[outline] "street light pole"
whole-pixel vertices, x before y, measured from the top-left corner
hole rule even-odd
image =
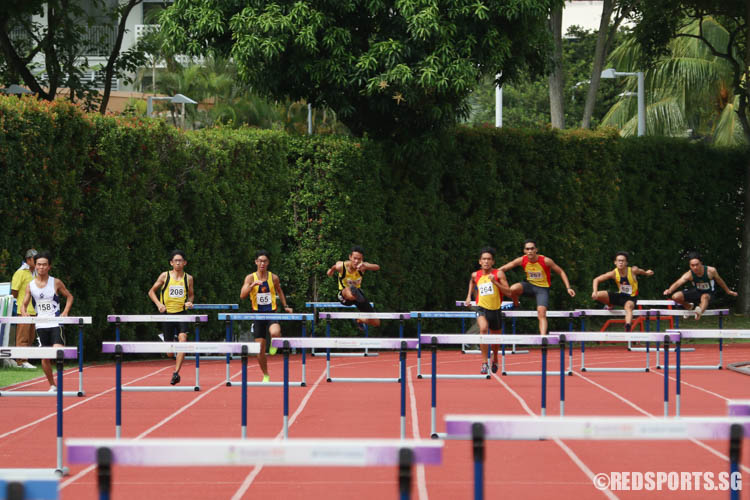
[[[601,78],[614,78],[624,76],[637,76],[637,105],[638,121],[637,136],[644,136],[646,129],[645,93],[645,79],[643,71],[633,72],[617,72],[614,68],[609,68],[602,71]]]
[[[496,85],[495,90],[495,125],[498,129],[502,127],[503,98],[502,85]],[[499,79],[502,74],[502,72],[496,75],[496,79]]]

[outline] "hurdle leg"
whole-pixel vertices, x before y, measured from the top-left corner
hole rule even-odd
[[[730,469],[730,500],[740,500],[740,488],[733,487],[741,484],[733,479],[740,476],[739,463],[741,456],[741,447],[744,431],[742,425],[738,424],[732,424],[730,428],[730,443],[729,447]]]
[[[560,344],[560,416],[564,416],[565,398],[565,363],[564,365],[565,357],[565,337],[566,336],[562,335],[559,340]]]
[[[57,380],[57,399],[56,403],[57,409],[57,424],[56,447],[56,472],[60,475],[66,475],[66,470],[63,466],[63,383],[64,357],[63,350],[58,350],[56,354]]]
[[[200,363],[200,354],[196,352],[195,357],[196,369],[195,384],[194,391],[200,391],[199,375]],[[195,341],[198,342],[200,337],[199,331],[199,327],[196,323],[195,334]]]
[[[546,416],[546,381],[547,359],[547,341],[546,337],[542,339],[542,385],[541,412],[541,416]]]
[[[585,341],[581,341],[581,368],[580,368],[582,372],[586,372],[585,363]]]
[[[480,423],[474,423],[472,426],[472,445],[474,469],[474,500],[483,500],[484,496],[484,468],[485,446],[485,432],[484,425]]]
[[[405,413],[406,403],[405,405],[406,397],[406,342],[402,341],[399,355],[400,359],[400,406],[400,436],[402,440],[406,438],[406,420]]]
[[[241,397],[241,438],[245,439],[247,435],[247,381],[248,375],[247,371],[248,359],[248,350],[246,345],[242,345],[241,362],[242,366]]]
[[[669,337],[665,336],[663,345],[664,347],[664,417],[668,417],[669,385],[668,381],[669,375]]]
[[[417,349],[417,378],[421,379],[423,378],[421,370],[421,342],[419,341]],[[417,339],[421,339],[421,320],[417,316]],[[462,351],[464,350],[464,346],[462,344]],[[463,318],[462,321],[463,323]],[[462,329],[463,331],[463,326]]]
[[[289,342],[285,340],[283,350],[283,375],[284,379],[283,402],[283,409],[284,413],[283,418],[283,435],[284,439],[288,439],[288,425],[289,403]]]
[[[722,369],[723,367],[723,339],[719,337],[719,344],[718,342],[719,350],[719,360],[718,369]]]
[[[501,373],[503,376],[507,375],[506,367],[505,348],[505,344],[501,344]]]
[[[112,453],[110,448],[98,448],[96,453],[97,461],[97,480],[99,496],[99,500],[109,500],[111,493],[112,473],[111,475],[112,457]]]
[[[83,365],[84,361],[83,358],[84,354],[83,337],[83,330],[82,326],[79,326],[78,337],[78,361],[79,365],[78,376],[78,385],[79,387],[77,396],[81,397],[84,395],[83,380]]]
[[[115,406],[116,418],[116,439],[120,439],[121,435],[122,413],[122,379],[121,375],[122,367],[122,346],[118,344],[115,347],[115,360],[116,396]]]
[[[330,359],[331,355],[330,348],[326,348],[326,379],[328,383],[332,381],[330,373]],[[330,322],[326,322],[326,337],[330,339]]]
[[[302,374],[300,387],[306,387],[306,349],[301,347]],[[306,338],[306,322],[302,319],[302,336]]]
[[[230,372],[231,354],[226,354],[226,386],[231,386],[232,384],[230,378]],[[226,321],[225,332],[225,342],[232,342],[232,325],[231,321]]]
[[[436,396],[437,374],[437,362],[436,358],[437,354],[437,337],[432,337],[431,341],[432,361],[431,374],[432,372],[431,383],[431,438],[438,438],[436,427]]]
[[[676,411],[675,416],[678,417],[680,416],[680,406],[681,384],[681,340],[677,340],[675,349],[676,361],[676,377],[675,386],[676,394],[675,399]]]
[[[399,482],[399,496],[400,500],[409,500],[410,496],[412,480],[412,470],[414,459],[414,451],[409,448],[403,448],[399,450],[399,467],[398,472]]]

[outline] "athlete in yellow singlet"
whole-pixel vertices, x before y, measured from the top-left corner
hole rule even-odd
[[[148,292],[148,296],[162,314],[180,314],[193,307],[194,293],[194,282],[192,276],[183,271],[187,263],[184,252],[175,249],[170,255],[169,262],[173,269],[162,273]],[[164,322],[162,326],[163,341],[173,341],[186,342],[188,337],[189,323],[185,322]],[[180,382],[180,371],[185,355],[184,353],[178,353],[176,357],[175,369],[170,382],[173,386]]]
[[[571,286],[565,271],[550,258],[539,254],[535,240],[528,239],[524,242],[523,249],[525,255],[517,258],[499,268],[504,272],[519,266],[523,267],[526,277],[525,281],[512,285],[511,289],[513,301],[517,303],[519,296],[535,296],[537,304],[537,313],[540,333],[546,336],[548,329],[548,324],[546,316],[549,298],[549,289],[551,285],[551,272],[558,274],[562,280],[570,296],[575,298],[575,291]]]
[[[609,307],[613,305],[618,305],[622,306],[626,312],[625,321],[625,331],[631,331],[633,312],[636,305],[638,293],[638,282],[636,276],[653,276],[654,272],[651,270],[644,270],[634,266],[628,266],[629,254],[623,250],[616,253],[614,262],[615,268],[611,271],[603,274],[597,277],[593,280],[593,288],[592,299],[602,303]],[[598,291],[598,284],[611,279],[617,283],[618,288],[617,292]]]
[[[244,280],[239,299],[250,299],[252,311],[260,313],[277,313],[277,295],[286,313],[292,313],[293,309],[288,305],[278,276],[268,270],[270,259],[268,251],[259,249],[256,253],[255,263],[256,267],[256,272],[247,275]],[[281,328],[279,322],[274,320],[259,320],[253,322],[254,341],[260,344],[260,349],[258,357],[258,362],[263,374],[262,382],[269,382],[270,378],[267,367],[266,352],[266,334],[270,335],[270,339],[281,336]],[[272,355],[276,353],[276,348],[270,347],[268,352]]]
[[[364,249],[360,246],[356,245],[350,250],[349,260],[345,261],[338,261],[327,271],[327,275],[330,277],[337,273],[339,291],[338,296],[339,301],[344,305],[355,305],[360,312],[374,312],[374,310],[365,296],[361,289],[364,272],[369,271],[378,271],[381,267],[375,263],[364,262]],[[372,326],[380,326],[380,319],[357,319],[358,325],[365,323]]]

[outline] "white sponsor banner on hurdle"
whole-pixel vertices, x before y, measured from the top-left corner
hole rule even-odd
[[[243,346],[247,346],[247,354],[259,354],[260,344],[256,342],[239,343],[229,342],[133,342],[126,341],[122,342],[102,342],[102,353],[116,353],[116,346],[121,346],[123,353],[162,353],[166,354],[173,353],[194,353],[201,354],[205,353],[234,354],[241,354]]]
[[[658,332],[571,332],[559,331],[557,332],[550,332],[550,335],[557,336],[565,336],[565,340],[569,342],[603,341],[620,342],[662,342],[667,338],[672,342],[676,342],[680,340],[680,333]]]
[[[422,318],[443,318],[466,319],[475,319],[478,314],[474,311],[411,311],[410,314],[411,318],[419,319]]]
[[[313,321],[314,315],[310,313],[302,313],[304,314],[293,313],[289,314],[285,313],[218,313],[218,320],[236,320],[245,321],[249,320],[256,321],[264,320],[271,321]]]
[[[435,338],[438,344],[461,344],[465,343],[472,344],[511,345],[515,344],[524,345],[542,345],[545,338],[548,345],[557,345],[560,339],[554,335],[549,335],[545,336],[533,334],[482,335],[474,334],[431,334],[427,333],[420,336],[420,341],[423,345],[432,343],[432,339]]]
[[[0,359],[5,358],[34,359],[57,359],[57,351],[63,351],[63,359],[76,359],[78,356],[78,349],[75,347],[5,347],[0,349]]]
[[[479,423],[484,425],[486,439],[509,440],[565,439],[586,440],[623,440],[627,439],[648,440],[718,439],[729,439],[732,424],[742,425],[746,436],[750,431],[750,417],[688,417],[674,418],[581,416],[554,418],[529,417],[510,415],[447,415],[445,418],[447,438],[472,438],[472,424]]]
[[[513,307],[513,302],[511,301],[502,301],[501,304],[501,309],[505,309]],[[466,307],[465,301],[461,300],[457,300],[456,302],[455,300],[455,306],[458,307]],[[476,301],[472,300],[473,301],[470,301],[469,307],[476,307],[477,305]]]
[[[410,319],[410,314],[407,312],[319,312],[319,319],[397,319]]]
[[[679,333],[683,339],[695,339],[699,338],[704,339],[750,339],[750,330],[730,329],[670,329],[666,332],[673,333]]]
[[[11,324],[32,324],[53,322],[60,324],[92,324],[92,317],[56,316],[44,316],[40,317],[36,316],[14,316],[12,317],[0,317],[0,323]]]
[[[632,311],[633,317],[645,317],[656,318],[657,316],[666,317],[682,317],[695,314],[693,310],[657,309],[636,309]],[[625,317],[626,311],[622,309],[577,309],[580,316],[588,317],[592,316],[603,317]],[[702,312],[702,316],[723,316],[728,315],[728,309],[711,309]]]
[[[290,347],[304,348],[359,349],[367,348],[380,349],[400,349],[404,342],[407,349],[416,349],[418,346],[418,339],[392,338],[371,338],[349,337],[336,337],[314,338],[308,337],[278,338],[272,338],[272,346],[279,348],[284,347],[284,342],[288,342]]]
[[[538,314],[536,310],[510,310],[502,312],[503,316],[510,318],[537,318]],[[546,311],[546,317],[576,318],[580,316],[580,312],[576,310],[574,311]]]
[[[437,465],[441,463],[443,442],[438,440],[354,439],[292,439],[283,441],[272,439],[150,439],[128,440],[96,439],[67,439],[68,463],[83,464],[96,463],[96,453],[98,448],[109,448],[112,453],[112,463],[122,465],[153,466],[244,466],[257,464],[280,466],[387,466],[399,464],[399,451],[406,448],[414,450],[414,463],[419,464]]]
[[[148,322],[184,322],[191,323],[208,321],[208,315],[169,314],[143,315],[126,315],[107,315],[107,321],[111,323]]]

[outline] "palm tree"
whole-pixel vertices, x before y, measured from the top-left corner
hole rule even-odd
[[[729,145],[744,142],[741,126],[737,121],[735,110],[737,98],[732,91],[732,69],[727,61],[712,54],[701,40],[687,36],[674,38],[668,46],[669,52],[645,73],[646,95],[646,119],[647,133],[654,135],[687,136],[706,139],[718,145]],[[610,109],[602,121],[602,126],[614,126],[620,129],[623,136],[637,135],[637,100],[622,98]],[[614,50],[609,59],[609,65],[620,71],[637,71],[641,60],[641,49],[634,37],[630,37]],[[715,18],[703,18],[703,34],[718,46],[727,46],[729,33]],[[688,35],[697,34],[700,28],[697,20],[681,31]],[[624,96],[634,92],[637,84],[634,76],[626,83]],[[737,60],[742,61],[738,53]]]

